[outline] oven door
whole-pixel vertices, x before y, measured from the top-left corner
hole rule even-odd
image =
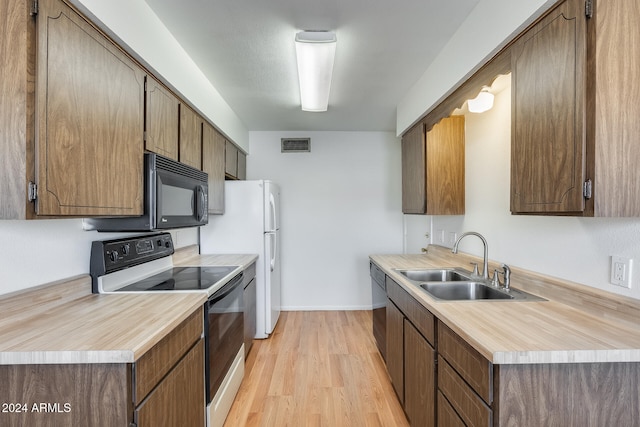
[[[210,297],[205,306],[205,340],[206,346],[205,351],[206,365],[205,373],[207,388],[207,405],[211,402],[233,362],[244,341],[243,282],[243,275],[242,272]]]

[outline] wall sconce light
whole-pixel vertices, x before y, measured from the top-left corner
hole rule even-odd
[[[337,39],[335,33],[327,31],[301,31],[296,34],[295,41],[302,111],[320,112],[327,111]]]
[[[494,99],[494,95],[489,92],[489,88],[486,86],[484,86],[481,91],[476,98],[467,101],[468,106],[468,110],[473,113],[482,113],[491,109],[493,105]]]

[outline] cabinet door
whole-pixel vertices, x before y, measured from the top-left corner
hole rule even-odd
[[[435,351],[427,341],[409,321],[405,318],[404,323],[404,363],[405,377],[404,381],[405,393],[404,409],[412,426],[435,426],[435,408],[436,402],[435,395],[436,391],[435,380]]]
[[[438,410],[437,421],[437,427],[465,427],[465,423],[459,416],[441,392],[437,392],[437,406]]]
[[[400,402],[404,405],[404,336],[403,332],[404,328],[404,317],[402,313],[389,298],[387,300],[387,307],[386,311],[387,317],[387,341],[386,362],[387,368],[392,384]]]
[[[424,126],[419,124],[407,132],[402,138],[402,212],[409,214],[424,214],[426,210],[426,184],[425,153]]]
[[[144,72],[106,38],[70,8],[58,0],[42,0],[39,4],[39,13],[37,19],[37,132],[37,214],[42,215],[142,215],[143,174]]]
[[[202,170],[208,174],[208,212],[212,214],[224,214],[224,190],[225,168],[225,138],[210,125],[207,122],[203,123],[202,148]]]
[[[245,180],[246,178],[246,155],[242,152],[238,151],[237,170],[237,178],[240,180]]]
[[[179,161],[194,168],[198,169],[202,169],[202,120],[198,114],[184,104],[180,104],[180,123],[179,146]]]
[[[178,157],[179,111],[179,101],[172,93],[152,77],[147,76],[146,82],[145,103],[145,146],[146,150],[154,152],[177,161]]]
[[[638,27],[640,20],[640,9],[637,1],[619,0],[597,1],[595,16],[590,22],[588,31],[594,31],[596,39],[595,46],[589,45],[589,63],[595,66],[588,71],[589,79],[595,81],[595,90],[589,92],[588,131],[588,151],[595,145],[595,171],[587,176],[593,178],[594,186],[594,196],[592,200],[596,216],[640,217],[640,145],[637,140],[640,133],[640,105],[637,101],[640,97],[640,79],[638,75],[640,68],[640,42]]]
[[[238,151],[236,147],[230,141],[226,141],[225,148],[225,171],[226,175],[235,178],[238,176]]]
[[[583,0],[567,0],[532,28],[512,46],[512,125],[511,170],[511,212],[516,213],[562,213],[581,212],[584,208],[583,188],[585,164],[585,110],[586,22]]]
[[[452,116],[442,120],[426,133],[426,214],[433,215],[462,215],[465,211],[465,137],[464,116]]]
[[[204,339],[201,339],[168,374],[135,411],[136,426],[145,427],[164,426],[169,427],[196,426],[205,427],[204,348]]]
[[[2,163],[0,170],[0,219],[24,219],[33,216],[33,204],[27,202],[26,191],[28,181],[35,181],[33,168],[35,164],[32,157],[34,140],[33,127],[33,103],[34,63],[35,55],[31,41],[35,33],[35,24],[29,16],[30,3],[17,1],[3,1],[0,5],[0,32],[2,39],[0,46],[0,94],[0,156]]]

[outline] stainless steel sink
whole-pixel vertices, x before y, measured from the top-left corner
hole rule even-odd
[[[409,270],[397,270],[398,272],[414,282],[450,282],[467,281],[471,280],[471,276],[455,269],[411,269]]]
[[[435,298],[443,300],[506,300],[515,299],[511,293],[504,292],[479,282],[435,283],[423,283],[419,286]]]
[[[488,280],[459,268],[442,268],[440,269],[396,269],[396,271],[412,282],[435,299],[446,301],[476,301],[491,300],[514,301],[542,301],[546,299],[512,288],[507,290],[503,287],[494,287]]]

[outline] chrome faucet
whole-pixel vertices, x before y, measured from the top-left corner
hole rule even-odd
[[[483,243],[484,247],[483,268],[483,276],[482,274],[483,279],[488,280],[488,245],[486,240],[480,233],[474,232],[466,232],[461,234],[455,242],[452,249],[452,253],[456,254],[458,251],[458,246],[461,239],[467,236],[472,235],[480,238]]]

